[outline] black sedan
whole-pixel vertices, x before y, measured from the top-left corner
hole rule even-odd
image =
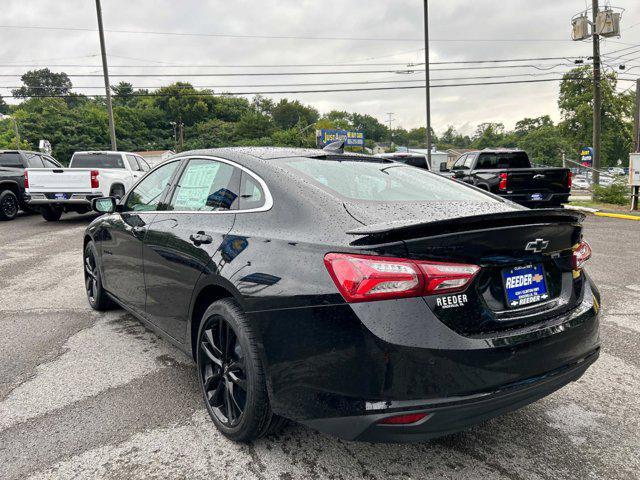
[[[94,208],[103,214],[86,229],[84,255],[86,289],[91,306],[99,311],[119,304],[195,359],[206,407],[217,428],[232,440],[247,441],[276,431],[289,419],[349,440],[384,441],[417,441],[444,435],[535,401],[580,377],[599,355],[599,293],[583,268],[592,251],[582,237],[581,214],[566,210],[533,211],[467,185],[390,160],[328,150],[234,148],[185,152],[153,169],[119,202],[112,198],[94,199]]]

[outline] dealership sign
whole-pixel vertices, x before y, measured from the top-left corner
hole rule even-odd
[[[341,140],[345,140],[345,146],[358,146],[363,147],[365,144],[365,137],[364,132],[360,131],[334,130],[326,129],[322,129],[320,130],[316,130],[316,134],[318,146],[323,147],[333,142]]]
[[[580,161],[583,166],[592,166],[594,153],[593,148],[589,147],[587,147],[580,150]]]

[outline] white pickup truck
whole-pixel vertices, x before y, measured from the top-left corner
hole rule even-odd
[[[87,213],[90,209],[92,199],[104,196],[122,197],[125,193],[150,167],[142,157],[134,153],[128,152],[100,151],[75,152],[70,161],[69,168],[26,168],[25,173],[25,199],[29,206],[40,211],[46,221],[58,221],[63,212]]]

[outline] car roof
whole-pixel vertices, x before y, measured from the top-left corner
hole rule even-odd
[[[43,154],[47,155],[46,153],[33,151],[23,150],[8,149],[4,150],[0,150],[0,153],[11,153],[30,154]]]
[[[77,151],[73,153],[73,155],[78,154],[134,154],[134,153],[135,152],[121,151],[107,151],[109,150],[104,151],[100,150],[100,151],[95,150],[97,151]],[[135,155],[139,156],[139,154],[135,154]]]
[[[379,158],[369,155],[358,153],[349,152],[339,153],[328,152],[320,149],[281,147],[228,147],[222,148],[193,150],[182,152],[170,158],[176,158],[185,156],[202,155],[215,156],[230,160],[237,160],[241,158],[252,158],[263,160],[273,160],[283,158],[308,157],[309,158],[331,156],[362,158],[369,158],[373,160],[379,160]]]

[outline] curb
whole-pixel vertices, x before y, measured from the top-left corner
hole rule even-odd
[[[593,213],[594,215],[602,217],[606,217],[631,220],[637,221],[640,221],[640,216],[629,215],[623,214],[609,213],[597,211]]]

